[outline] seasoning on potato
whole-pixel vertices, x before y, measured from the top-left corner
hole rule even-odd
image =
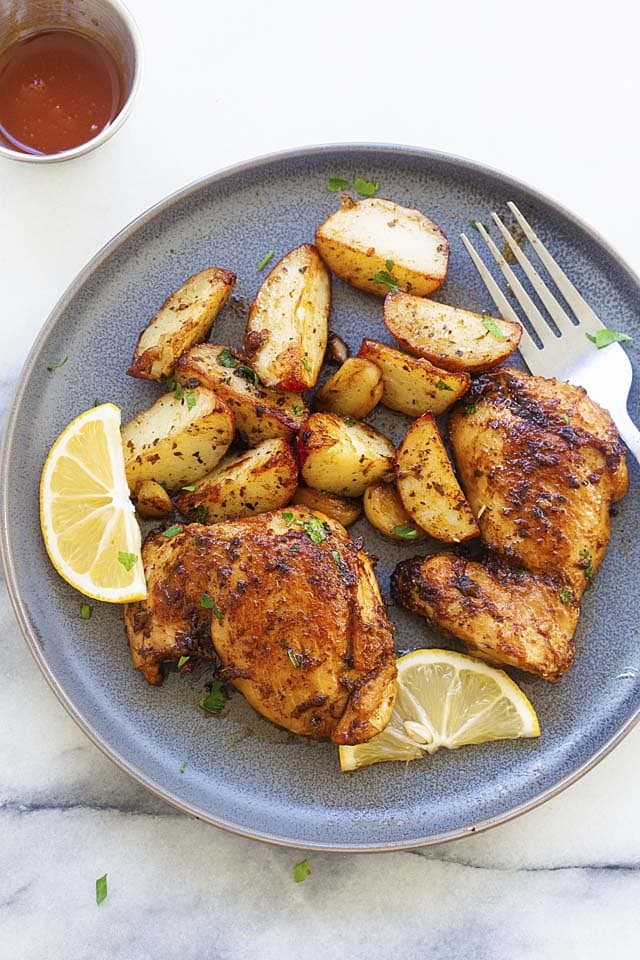
[[[319,410],[331,412],[361,420],[375,408],[383,393],[383,376],[378,366],[369,360],[359,357],[353,357],[347,359],[334,375],[317,391],[314,400],[314,407]]]
[[[386,483],[375,483],[365,489],[363,500],[364,513],[367,519],[378,532],[392,539],[408,542],[415,542],[424,538],[425,533],[413,520],[406,510],[394,484]]]
[[[369,484],[379,480],[392,479],[395,465],[395,449],[388,439],[368,425],[352,420],[346,421],[333,413],[313,413],[304,424],[299,436],[298,449],[302,477],[307,486],[346,497],[360,497]]]
[[[360,516],[362,512],[362,504],[359,499],[342,497],[323,491],[302,485],[298,486],[292,499],[292,504],[305,506],[312,510],[323,514],[347,527],[354,523]]]

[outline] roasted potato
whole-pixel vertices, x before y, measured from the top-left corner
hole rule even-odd
[[[363,505],[366,518],[380,533],[395,540],[409,542],[415,542],[424,538],[425,533],[413,520],[407,512],[394,485],[389,483],[376,483],[366,488],[363,499]]]
[[[228,299],[236,280],[236,275],[231,271],[211,266],[187,279],[180,288],[170,295],[139,336],[128,375],[145,380],[161,380],[170,377],[181,353],[207,338],[216,317]]]
[[[295,505],[303,505],[314,511],[318,511],[346,527],[354,523],[360,516],[362,512],[362,505],[360,500],[342,497],[323,491],[300,485],[297,489],[291,502]]]
[[[470,383],[470,375],[460,372],[449,372],[435,366],[426,359],[410,356],[383,343],[364,338],[358,355],[375,363],[381,369],[383,389],[381,402],[391,409],[416,418],[429,410],[438,416],[464,394]]]
[[[303,244],[290,252],[277,263],[265,279],[250,310],[243,345],[243,352],[265,386],[290,391],[304,391],[315,385],[321,368],[327,343],[328,323],[331,301],[331,290],[329,274],[315,247],[310,244]]]
[[[371,427],[355,421],[348,423],[339,416],[329,413],[314,413],[307,420],[299,435],[298,448],[302,477],[307,486],[346,497],[359,497],[370,483],[393,477],[395,450],[390,441]]]
[[[314,406],[317,410],[326,411],[361,420],[378,404],[383,392],[382,373],[376,364],[359,357],[353,357],[347,359],[334,375],[315,393]]]
[[[203,523],[213,523],[225,520],[250,516],[279,508],[288,504],[298,484],[298,463],[292,447],[289,442],[281,438],[274,438],[263,441],[253,449],[230,455],[223,458],[214,470],[197,483],[194,490],[183,490],[176,499],[176,506],[186,519]]]
[[[395,339],[411,353],[424,358],[449,371],[464,371],[475,373],[490,369],[505,360],[518,346],[522,332],[521,324],[477,313],[396,291],[386,297],[384,305],[384,322]]]
[[[383,297],[390,288],[385,279],[402,289],[423,297],[440,287],[446,277],[449,254],[449,243],[439,227],[420,212],[377,197],[365,199],[357,202],[343,194],[340,208],[317,229],[315,240],[319,253],[332,272],[351,285]]]
[[[136,495],[136,509],[139,515],[145,519],[167,519],[173,512],[173,504],[167,492],[160,484],[153,480],[145,480],[138,488]]]
[[[234,416],[228,406],[211,391],[202,389],[185,390],[180,401],[173,392],[163,395],[148,409],[141,412],[122,429],[122,434],[127,482],[135,495],[145,480],[153,480],[172,490],[198,480],[212,470],[226,452],[234,436]]]
[[[480,535],[478,526],[457,480],[432,414],[425,412],[409,429],[397,453],[397,489],[405,509],[417,524],[434,538],[447,542],[460,542]]]
[[[239,434],[248,445],[253,446],[265,439],[277,437],[292,439],[308,416],[308,410],[301,395],[294,393],[280,393],[261,386],[257,380],[252,369],[226,346],[207,344],[202,344],[193,348],[181,357],[174,374],[176,381],[184,385],[202,384],[220,396],[234,413]]]

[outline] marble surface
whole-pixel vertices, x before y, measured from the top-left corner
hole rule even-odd
[[[605,19],[587,9],[540,0],[530,10],[500,2],[444,9],[418,2],[303,5],[286,0],[258,6],[242,0],[222,12],[204,0],[193,0],[180,11],[164,0],[129,0],[144,37],[147,70],[139,100],[124,129],[96,153],[71,163],[40,168],[3,161],[0,165],[0,275],[3,293],[0,416],[6,411],[21,364],[50,308],[89,257],[133,216],[188,181],[255,154],[301,144],[358,139],[414,143],[471,157],[502,169],[559,199],[607,237],[637,270],[640,265],[640,236],[630,203],[640,152],[635,103],[635,14],[627,3],[612,1]],[[293,883],[292,868],[305,854],[245,840],[189,819],[144,791],[102,756],[65,714],[27,654],[2,584],[0,591],[0,657],[5,675],[0,705],[0,960],[179,958],[291,958],[328,952],[337,957],[528,958],[634,958],[638,955],[640,876],[640,728],[579,783],[543,807],[486,834],[435,848],[381,856],[310,855],[311,875],[304,883]],[[95,879],[107,872],[110,895],[100,907],[95,906]]]

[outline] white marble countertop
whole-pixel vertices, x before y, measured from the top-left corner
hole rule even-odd
[[[507,171],[561,201],[602,233],[639,270],[640,234],[635,213],[640,136],[637,118],[637,15],[628,3],[615,0],[602,10],[541,0],[536,3],[428,4],[423,1],[308,4],[284,0],[259,5],[243,0],[222,6],[199,0],[179,5],[160,0],[129,0],[142,32],[147,56],[140,98],[122,131],[93,155],[65,164],[43,167],[0,161],[0,276],[2,284],[0,410],[3,417],[23,360],[51,307],[89,257],[136,214],[189,181],[257,154],[308,143],[364,140],[410,143],[466,156]],[[185,817],[150,795],[106,760],[71,721],[44,682],[24,645],[2,585],[0,597],[0,654],[5,679],[0,704],[0,956],[1,960],[181,958],[296,958],[303,956],[434,958],[634,958],[638,956],[640,877],[640,728],[583,780],[543,807],[484,835],[434,848],[388,855],[311,855],[311,877],[297,885],[291,875],[300,853],[241,839]],[[95,906],[95,879],[108,872],[109,899]]]

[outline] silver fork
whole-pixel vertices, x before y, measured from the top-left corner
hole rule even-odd
[[[599,350],[585,335],[595,335],[605,327],[561,269],[514,203],[509,202],[508,206],[534,250],[577,320],[576,325],[544,282],[512,235],[495,212],[491,212],[492,219],[559,331],[557,335],[531,298],[483,225],[476,221],[476,226],[542,345],[538,345],[524,327],[519,347],[520,352],[531,373],[545,377],[556,377],[584,387],[592,399],[610,412],[621,436],[636,459],[640,463],[640,432],[627,413],[627,401],[632,379],[632,369],[628,356],[617,342]],[[461,233],[461,238],[501,316],[516,323],[521,321],[466,235]]]

